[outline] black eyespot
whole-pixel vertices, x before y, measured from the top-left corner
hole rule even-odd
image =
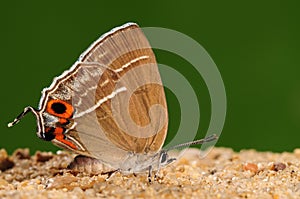
[[[66,112],[67,107],[63,104],[58,102],[56,102],[51,105],[51,109],[56,113],[58,114],[62,114]]]
[[[46,132],[43,132],[42,135],[42,139],[46,141],[50,141],[54,139],[55,137],[54,133],[55,129],[54,127],[48,127],[47,129],[46,127]]]

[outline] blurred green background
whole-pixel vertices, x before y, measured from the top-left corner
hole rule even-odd
[[[0,148],[5,148],[10,152],[17,148],[29,147],[32,152],[36,150],[57,150],[51,143],[38,139],[35,134],[36,126],[34,117],[29,115],[13,128],[7,128],[7,123],[13,119],[29,104],[37,108],[42,88],[49,86],[53,78],[69,68],[89,45],[102,34],[114,27],[129,21],[137,22],[142,27],[148,26],[170,28],[181,32],[191,37],[200,43],[208,52],[218,67],[223,79],[226,89],[228,102],[226,122],[221,137],[216,146],[231,147],[236,150],[247,148],[254,148],[258,150],[285,151],[290,151],[300,146],[300,37],[300,22],[299,1],[237,1],[194,1],[194,3],[185,1],[178,2],[172,1],[82,1],[35,1],[8,1],[2,2],[0,15],[1,25],[0,37],[1,45],[1,97]],[[210,115],[210,102],[207,90],[201,76],[197,76],[187,62],[178,56],[164,51],[156,50],[158,61],[176,68],[189,79],[198,95],[201,111],[201,120],[199,130],[199,139],[207,129]],[[171,92],[167,91],[170,115],[170,137],[177,128],[180,116],[178,102]]]

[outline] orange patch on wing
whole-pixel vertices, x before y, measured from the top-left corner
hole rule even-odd
[[[74,110],[73,106],[66,102],[62,100],[55,99],[48,101],[46,111],[52,115],[57,116],[61,118],[70,118],[73,114]],[[55,109],[55,104],[57,108],[58,106],[59,108],[60,109]]]
[[[63,134],[64,130],[62,127],[56,127],[54,132],[55,138],[58,141],[66,145],[75,150],[77,149],[76,145],[70,141],[69,141],[65,139],[65,135]]]
[[[54,135],[56,136],[57,135],[63,135],[64,129],[61,127],[56,127],[54,131]]]
[[[60,118],[59,121],[60,124],[64,124],[68,123],[68,120],[64,118]]]

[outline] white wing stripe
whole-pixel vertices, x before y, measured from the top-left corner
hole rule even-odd
[[[122,71],[129,66],[134,63],[140,60],[149,58],[149,56],[141,56],[139,57],[138,57],[125,64],[120,68],[119,69],[115,69],[114,72],[118,72],[117,73]]]
[[[128,90],[124,87],[122,87],[114,91],[109,95],[101,99],[93,106],[84,111],[81,112],[75,115],[74,115],[73,119],[78,118],[88,113],[90,113],[97,109],[99,106],[108,100],[111,99],[119,93]]]

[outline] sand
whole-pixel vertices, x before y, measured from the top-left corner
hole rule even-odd
[[[245,150],[237,152],[227,148],[214,148],[205,159],[199,159],[199,149],[188,149],[182,158],[167,167],[162,168],[156,181],[149,183],[147,179],[147,173],[125,175],[120,173],[114,173],[109,179],[107,174],[95,173],[89,173],[77,170],[71,170],[66,168],[74,158],[74,154],[63,151],[59,151],[55,154],[48,152],[37,152],[31,157],[28,149],[18,149],[9,157],[4,149],[0,150],[0,198],[20,198],[24,199],[29,198],[110,198],[227,198],[270,198],[274,199],[285,198],[300,198],[300,175],[299,171],[300,165],[300,149],[295,149],[293,153],[286,153],[258,152],[254,150]]]

